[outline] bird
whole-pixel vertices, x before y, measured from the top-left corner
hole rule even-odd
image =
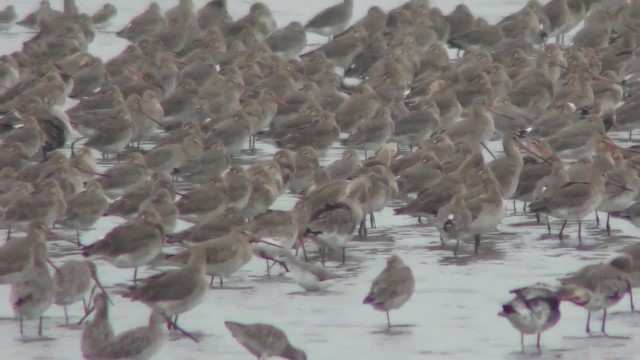
[[[331,37],[340,33],[347,29],[353,13],[353,0],[343,0],[342,3],[334,5],[323,10],[310,19],[304,26],[305,30],[324,36],[328,37],[330,42]]]
[[[393,255],[387,259],[387,264],[384,270],[374,279],[369,292],[363,301],[363,304],[370,304],[374,309],[385,312],[387,317],[387,324],[390,329],[392,327],[389,315],[389,311],[402,307],[412,296],[415,288],[415,280],[411,270],[397,255]]]
[[[94,317],[83,326],[81,336],[81,351],[83,356],[87,358],[92,358],[97,350],[101,347],[113,341],[115,336],[114,331],[109,319],[109,306],[106,294],[102,293],[98,293],[93,298],[93,303],[92,307],[85,317],[89,315],[91,312],[95,312]]]
[[[334,284],[341,277],[327,270],[325,267],[302,261],[296,257],[290,251],[283,251],[282,253],[286,263],[290,266],[294,275],[294,279],[298,285],[306,291],[321,291],[325,290]]]
[[[89,359],[148,359],[157,354],[168,340],[168,335],[166,331],[167,316],[159,310],[155,310],[151,312],[147,326],[134,328],[121,333],[109,340],[105,338],[106,342],[95,350]]]
[[[105,3],[102,8],[101,8],[91,15],[91,23],[96,30],[104,30],[110,26],[113,20],[118,14],[117,8],[113,4],[109,3]]]
[[[55,294],[54,299],[54,304],[64,306],[65,319],[65,323],[68,324],[67,307],[81,300],[83,301],[85,313],[88,308],[85,296],[89,292],[92,280],[96,284],[105,295],[107,300],[111,302],[106,292],[97,275],[97,269],[95,263],[89,261],[69,260],[59,267],[54,275]]]
[[[616,304],[628,293],[631,295],[632,288],[628,274],[633,266],[633,260],[631,256],[623,253],[624,254],[614,254],[600,264],[587,265],[578,271],[564,278],[560,279],[562,286],[559,291],[559,298],[573,303],[586,309],[588,313],[586,328],[586,333],[591,333],[590,323],[591,315],[593,311],[603,310],[603,316],[601,330],[604,335],[606,335],[606,329],[607,309]]]
[[[21,274],[19,279],[11,285],[10,294],[10,300],[14,313],[20,322],[20,334],[24,337],[23,322],[23,318],[30,319],[39,318],[38,336],[43,336],[43,330],[42,325],[43,319],[43,315],[49,308],[52,304],[54,299],[54,283],[50,273],[47,267],[47,251],[45,243],[39,242],[32,247],[30,264]]]
[[[156,311],[160,310],[162,313],[170,318],[175,316],[177,321],[177,316],[194,308],[202,302],[207,288],[206,269],[207,253],[205,248],[194,248],[190,250],[189,260],[186,265],[180,269],[157,274],[143,281],[144,285],[137,287],[131,287],[125,295],[133,301],[140,301]]]
[[[82,256],[89,258],[100,258],[105,260],[120,268],[134,268],[133,282],[137,283],[137,271],[139,266],[145,265],[159,254],[164,244],[165,234],[162,224],[162,219],[159,213],[152,209],[144,209],[139,212],[135,218],[128,222],[120,225],[114,228],[110,231],[101,239],[83,248]]]
[[[510,291],[515,297],[510,301],[502,305],[502,310],[498,315],[506,318],[514,328],[516,328],[521,334],[521,343],[522,351],[524,351],[524,334],[533,334],[537,335],[536,346],[540,350],[540,339],[541,333],[555,326],[560,319],[561,315],[560,308],[560,299],[557,291],[553,290],[541,285],[536,285],[515,289]]]
[[[229,330],[235,339],[258,359],[264,359],[275,356],[290,360],[306,360],[307,356],[305,352],[291,345],[285,333],[273,325],[256,323],[254,324],[243,324],[231,321],[225,321],[225,325]]]

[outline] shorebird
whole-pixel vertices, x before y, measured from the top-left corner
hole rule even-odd
[[[523,159],[518,149],[518,145],[520,142],[517,135],[513,133],[507,133],[503,135],[503,148],[506,156],[494,160],[487,164],[489,168],[493,173],[500,186],[504,199],[510,199],[514,194],[518,186],[520,176],[523,166]]]
[[[31,222],[37,220],[43,221],[47,227],[51,227],[55,221],[63,217],[67,209],[67,205],[61,188],[57,181],[53,179],[47,179],[38,185],[39,190],[32,193],[17,200],[8,207],[4,213],[3,222],[13,228],[23,229]]]
[[[98,293],[93,298],[93,305],[85,317],[89,315],[91,312],[95,312],[93,319],[89,321],[83,326],[80,343],[82,355],[86,358],[91,359],[99,348],[113,341],[114,337],[114,333],[113,328],[109,320],[109,308],[108,299],[105,293]]]
[[[134,188],[148,178],[150,172],[146,165],[145,159],[142,154],[135,152],[127,155],[123,162],[110,167],[99,177],[98,181],[102,186],[103,189],[109,197],[117,197],[120,193],[124,193]]]
[[[241,210],[246,206],[250,198],[252,188],[251,181],[247,172],[244,168],[238,165],[232,165],[225,174],[223,179],[224,187],[224,191],[227,196],[228,203],[227,206]]]
[[[124,38],[132,42],[136,43],[146,37],[150,37],[158,31],[165,25],[167,21],[163,14],[159,5],[155,2],[151,2],[147,10],[141,14],[133,18],[123,29],[116,33],[117,36]]]
[[[321,11],[306,23],[304,28],[308,31],[324,36],[327,36],[331,42],[332,36],[336,35],[346,30],[350,23],[353,11],[353,0],[345,0],[340,4],[334,5]]]
[[[17,14],[14,5],[7,5],[0,13],[0,31],[7,32],[13,27],[17,20]]]
[[[80,230],[87,231],[98,221],[108,208],[109,204],[107,199],[100,184],[97,180],[92,180],[86,185],[86,189],[70,198],[67,202],[67,208],[64,218],[56,222],[62,225],[76,230],[78,244],[80,244]]]
[[[186,137],[181,143],[162,146],[153,149],[144,155],[145,162],[148,168],[153,171],[158,171],[171,172],[173,169],[178,168],[189,159],[193,158],[203,151],[203,145],[200,139],[196,137]]]
[[[356,149],[345,149],[342,155],[341,159],[336,160],[330,164],[326,166],[325,170],[330,179],[335,180],[340,180],[347,179],[354,175],[361,167],[362,163],[358,156]]]
[[[245,324],[229,321],[225,321],[225,325],[229,330],[235,339],[258,359],[264,359],[274,356],[290,360],[306,360],[307,356],[305,352],[291,345],[285,333],[274,326],[267,324]]]
[[[491,137],[495,130],[495,125],[492,117],[487,112],[491,105],[491,101],[485,95],[474,99],[472,102],[470,116],[455,123],[449,128],[445,130],[444,134],[446,135],[454,142],[461,139],[475,146],[477,144],[477,150],[479,150],[481,145],[486,147],[486,143]]]
[[[104,30],[110,26],[113,20],[118,14],[117,8],[111,3],[105,3],[102,8],[98,9],[95,13],[90,16],[91,23],[96,30]]]
[[[380,106],[374,113],[372,117],[366,121],[359,124],[342,144],[346,146],[364,151],[366,159],[368,150],[376,151],[389,139],[394,132],[395,125],[390,115],[389,111],[386,107]]]
[[[307,39],[305,30],[301,23],[297,21],[293,21],[287,26],[272,33],[264,40],[266,45],[275,53],[277,54],[285,60],[288,60],[297,58],[307,44]]]
[[[470,227],[472,220],[472,215],[467,206],[465,199],[466,194],[462,193],[454,196],[451,202],[439,209],[436,218],[436,228],[438,229],[443,244],[444,244],[453,239],[456,243],[453,251],[455,257],[457,254],[460,240],[464,240],[468,236]]]
[[[333,285],[341,277],[329,271],[324,267],[302,261],[290,252],[288,251],[283,251],[282,254],[286,262],[291,268],[295,281],[300,287],[306,291],[322,291]]]
[[[479,189],[481,194],[477,195],[472,193],[468,194],[467,206],[472,216],[472,221],[469,226],[469,234],[474,236],[475,248],[475,252],[477,255],[480,241],[482,235],[494,230],[506,215],[506,209],[499,182],[490,174],[485,172],[487,170],[481,170],[482,179]]]
[[[150,307],[155,311],[160,311],[170,318],[175,316],[177,321],[177,316],[194,308],[200,304],[204,298],[207,287],[206,270],[206,265],[208,258],[206,248],[196,247],[189,250],[188,262],[180,269],[157,274],[147,279],[140,281],[144,283],[139,287],[132,287],[125,297],[131,298],[132,301],[139,301]]]
[[[346,243],[349,241],[353,233],[356,229],[361,224],[364,217],[363,207],[360,202],[359,198],[366,195],[371,189],[371,184],[367,177],[361,177],[350,182],[344,190],[344,194],[340,196],[337,202],[325,202],[330,199],[325,199],[324,205],[313,211],[303,235],[307,237],[311,237],[321,248],[322,261],[324,265],[324,256],[326,248],[331,249],[342,250],[342,262],[345,262]]]
[[[266,260],[267,266],[267,272],[269,275],[271,266],[268,261],[280,263],[277,259],[282,253],[292,248],[299,239],[304,227],[311,215],[310,211],[309,204],[305,202],[298,202],[291,211],[271,210],[253,217],[249,223],[241,228],[259,239],[264,239],[266,243],[256,243],[252,244],[252,248],[255,255]]]
[[[227,207],[230,202],[226,193],[223,180],[219,177],[213,177],[209,179],[208,183],[183,195],[176,203],[180,219],[194,223],[200,220],[205,219],[223,212]]]
[[[363,301],[364,304],[370,304],[374,309],[386,312],[388,327],[392,327],[389,316],[389,311],[395,309],[402,307],[411,297],[414,291],[415,285],[415,280],[411,270],[396,254],[388,258],[386,267],[374,280],[368,294]]]
[[[134,328],[119,334],[109,341],[98,347],[89,358],[92,359],[149,359],[159,352],[164,345],[168,340],[168,336],[165,326],[167,322],[167,316],[158,310],[153,310],[149,318],[148,326]],[[105,337],[104,341],[109,340]]]
[[[604,335],[606,335],[606,328],[607,308],[617,304],[628,292],[631,296],[631,284],[627,273],[632,269],[633,263],[633,259],[627,254],[614,254],[604,262],[599,264],[588,265],[577,272],[565,278],[561,279],[562,286],[558,293],[561,300],[566,300],[586,309],[588,313],[586,332],[591,334],[590,324],[591,312],[601,310],[604,312],[601,330]]]
[[[176,191],[175,186],[168,174],[161,172],[155,172],[149,179],[142,182],[130,190],[126,192],[119,198],[110,204],[104,215],[109,216],[119,216],[128,219],[135,215],[139,211],[140,205],[152,195],[161,189],[166,189],[172,194],[171,198],[174,199]]]
[[[582,227],[582,219],[595,210],[602,200],[605,188],[606,175],[596,168],[592,168],[589,178],[589,182],[569,182],[554,191],[550,191],[537,200],[529,204],[529,209],[534,212],[542,212],[547,213],[552,216],[564,220],[563,225],[559,234],[559,238],[562,242],[564,227],[565,229],[568,220],[577,220],[579,225],[578,232],[578,236],[580,243],[582,239],[581,231]]]
[[[110,300],[97,275],[97,269],[94,263],[90,261],[67,260],[63,265],[59,267],[54,275],[54,285],[55,289],[54,302],[56,305],[60,305],[64,307],[65,319],[65,323],[68,324],[68,320],[67,307],[81,300],[83,300],[85,315],[89,309],[85,296],[90,290],[92,279],[100,289],[108,301]]]
[[[606,132],[601,118],[596,115],[591,115],[582,121],[574,122],[573,124],[561,129],[546,139],[549,145],[559,156],[576,159],[584,155],[590,155],[594,150],[597,143]]]
[[[54,284],[47,266],[47,252],[46,245],[42,242],[37,242],[31,250],[31,257],[30,264],[21,274],[18,280],[11,285],[10,296],[10,301],[14,312],[20,321],[20,334],[24,336],[23,327],[23,318],[32,319],[39,318],[38,336],[42,336],[42,322],[44,312],[52,305],[54,297]]]
[[[192,249],[197,249],[205,255],[205,264],[206,274],[211,276],[209,287],[213,287],[214,276],[218,276],[220,281],[220,288],[223,288],[223,277],[227,277],[234,273],[250,261],[253,256],[251,245],[253,243],[263,242],[275,246],[269,242],[263,241],[243,231],[237,230],[220,238],[212,239],[196,245]],[[188,251],[185,251],[169,257],[170,260],[184,263],[187,257]]]
[[[506,318],[511,324],[516,329],[521,333],[521,348],[524,353],[524,334],[537,334],[536,345],[539,351],[541,333],[553,327],[559,321],[561,316],[560,309],[560,299],[558,293],[543,286],[535,285],[509,291],[516,296],[507,303],[502,305],[502,310],[498,315]]]
[[[140,205],[140,210],[151,209],[157,211],[161,218],[162,227],[166,233],[172,233],[175,229],[179,211],[174,203],[174,196],[169,190],[162,188],[156,191]]]
[[[214,239],[228,235],[234,228],[245,224],[244,218],[242,218],[239,210],[234,208],[227,208],[224,212],[209,219],[200,222],[186,229],[174,234],[169,234],[167,242],[172,243],[180,242],[181,243],[200,243],[209,240]]]
[[[162,224],[162,218],[154,209],[146,209],[140,211],[136,217],[130,221],[114,228],[101,239],[90,245],[85,247],[82,253],[83,257],[101,258],[111,263],[118,268],[134,268],[133,280],[135,285],[137,278],[137,271],[139,266],[145,265],[159,254],[164,244],[165,234]]]
[[[395,121],[394,132],[390,139],[406,146],[411,150],[416,146],[420,145],[424,139],[430,138],[434,131],[440,128],[440,120],[439,116],[440,112],[435,103],[431,101],[427,106],[420,110],[412,112],[405,116]]]
[[[232,19],[227,9],[227,0],[211,0],[197,11],[197,19],[199,27],[204,31],[210,28],[223,27],[230,23]]]

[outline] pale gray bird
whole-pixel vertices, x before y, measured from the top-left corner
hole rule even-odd
[[[331,41],[331,37],[340,33],[347,29],[351,20],[353,13],[353,0],[344,0],[343,3],[334,5],[323,10],[308,21],[305,26],[306,30],[323,36],[327,36]]]
[[[101,8],[91,15],[91,23],[96,30],[101,30],[103,31],[110,26],[114,18],[117,17],[118,12],[116,6],[110,3],[105,3]]]
[[[318,265],[305,262],[299,259],[289,251],[283,251],[282,253],[286,262],[292,270],[296,283],[306,291],[322,291],[333,285],[341,277],[327,270],[325,267]]]

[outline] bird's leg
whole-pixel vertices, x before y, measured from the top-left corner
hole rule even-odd
[[[375,218],[373,210],[369,215],[370,219],[370,224],[372,229],[375,228],[376,228],[376,223]]]
[[[610,236],[611,229],[610,224],[610,213],[607,213],[607,219],[606,226],[607,236]]]
[[[517,213],[516,204],[516,200],[513,200],[513,214],[516,214]]]
[[[474,239],[475,241],[475,253],[477,256],[478,252],[478,251],[480,243],[480,235],[475,235]]]
[[[599,216],[597,211],[595,211],[596,225],[596,227],[598,227],[600,223],[600,221]]]
[[[606,330],[605,330],[607,314],[607,310],[605,307],[603,311],[603,316],[601,330],[604,335],[606,335]]]
[[[361,221],[358,233],[360,238],[364,238],[367,237],[366,218],[364,215]]]
[[[562,241],[563,239],[563,232],[566,226],[567,222],[566,220],[564,221],[559,234],[559,240]]]
[[[538,351],[540,351],[540,343],[541,333],[538,333],[537,335],[537,339],[536,344]]]
[[[223,288],[223,277],[221,276],[219,276],[219,280],[220,288]]]
[[[216,275],[211,275],[210,282],[210,288],[213,288],[213,284],[215,276]]]
[[[40,316],[39,320],[38,333],[39,336],[42,336],[43,332],[43,316]]]
[[[581,228],[581,221],[578,221],[579,228],[578,231],[578,238],[580,243],[582,243]]]
[[[590,323],[591,313],[592,312],[588,311],[588,315],[587,322],[586,331],[589,335],[591,332],[590,327]]]
[[[76,235],[77,245],[79,249],[82,245],[80,239],[80,233],[79,229],[76,229]]]
[[[521,333],[521,352],[524,352],[524,333]]]
[[[539,224],[540,222],[540,215],[538,212],[534,215],[536,215],[536,223]]]
[[[23,317],[21,317],[19,318],[20,326],[20,333],[23,337],[24,334],[23,329]]]
[[[342,263],[344,266],[346,259],[346,249],[344,246],[342,249]]]
[[[526,202],[523,202],[523,213],[526,213]]]
[[[325,263],[325,251],[326,247],[322,246],[321,248],[320,246],[321,263],[324,267]]]
[[[300,247],[302,250],[305,261],[309,262],[308,261],[308,257],[306,251],[306,247],[305,249],[303,238],[301,237],[299,237]],[[296,256],[297,254],[297,249],[296,251]]]
[[[65,324],[68,325],[69,323],[67,310],[67,306],[65,305],[63,306],[64,310],[65,320]]]
[[[628,279],[627,284],[627,289],[629,294],[630,302],[630,307],[632,312],[635,312],[635,308],[633,296],[633,291],[632,286],[630,281]]]
[[[391,328],[390,318],[389,315],[389,311],[386,311],[386,315],[388,324],[388,327]]]
[[[422,224],[422,220],[421,216],[418,216],[418,223]]]
[[[10,241],[11,235],[11,229],[10,225],[7,229],[7,235],[6,240],[7,242]]]
[[[138,269],[136,266],[134,269],[134,273],[133,280],[134,286],[137,286],[137,273]]]
[[[547,227],[548,231],[548,234],[551,234],[551,228],[549,219],[548,214],[545,214],[546,218]]]
[[[269,260],[267,259],[265,259],[267,268],[267,275],[270,276],[270,272],[271,266],[269,264]]]

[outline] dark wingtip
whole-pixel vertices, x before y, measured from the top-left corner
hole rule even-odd
[[[394,210],[394,215],[401,215],[405,213],[406,212],[406,208],[405,207],[401,207],[401,208],[394,209],[393,212]]]

